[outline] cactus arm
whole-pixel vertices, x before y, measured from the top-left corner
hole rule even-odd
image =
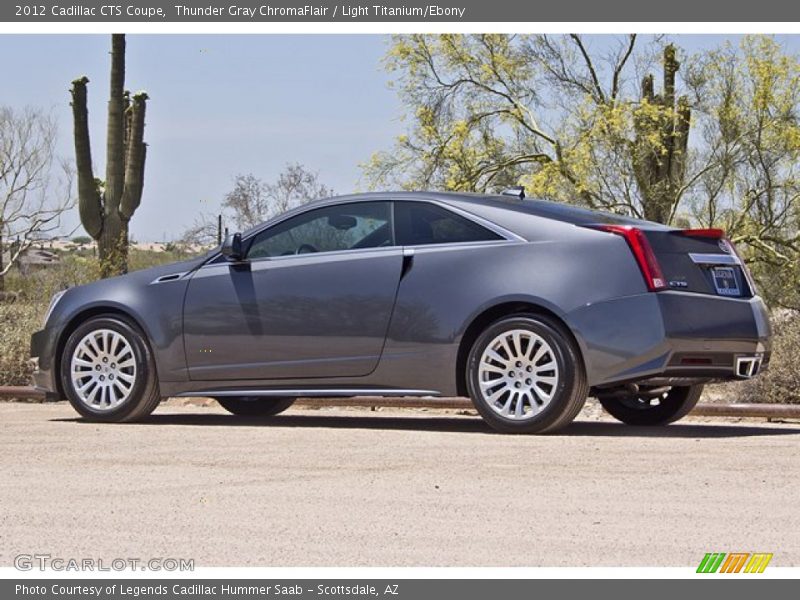
[[[132,103],[130,107],[130,123],[125,166],[124,188],[119,208],[119,212],[124,219],[130,219],[140,204],[143,189],[144,169],[146,153],[146,145],[143,140],[147,95],[143,92],[139,92],[132,97]]]
[[[89,235],[95,239],[99,238],[103,225],[103,218],[102,203],[96,180],[93,173],[90,140],[88,125],[87,92],[88,78],[84,76],[73,81],[71,90],[74,127],[74,137],[78,185],[79,211],[81,222]]]

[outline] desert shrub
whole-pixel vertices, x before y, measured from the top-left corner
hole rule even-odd
[[[99,267],[97,261],[93,256],[75,252],[62,254],[60,263],[51,267],[34,270],[27,275],[23,275],[13,268],[6,277],[6,289],[17,291],[24,300],[32,302],[42,302],[46,304],[54,293],[60,290],[94,281],[99,277]]]
[[[726,386],[733,399],[742,402],[792,404],[800,404],[800,363],[797,359],[800,354],[800,315],[794,312],[773,313],[773,352],[768,369],[752,380]]]
[[[25,276],[14,268],[6,275],[5,286],[6,290],[19,292],[21,298],[27,301],[42,301],[47,302],[54,293],[67,288],[92,282],[100,278],[100,268],[98,260],[90,250],[75,250],[60,253],[60,263],[51,267],[34,270]],[[185,259],[193,255],[176,249],[170,252],[160,252],[131,248],[129,258],[129,270],[134,271]]]
[[[28,362],[29,358],[30,340],[31,333],[41,328],[41,322],[47,307],[46,303],[37,302],[33,303],[21,301],[11,304],[0,304],[0,364],[0,385],[30,385],[31,367]]]
[[[178,261],[185,260],[198,254],[182,250],[179,246],[173,245],[164,251],[155,251],[138,249],[133,247],[129,249],[129,271],[139,270]]]

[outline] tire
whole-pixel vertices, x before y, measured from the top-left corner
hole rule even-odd
[[[559,324],[543,316],[523,314],[503,318],[488,326],[475,341],[468,357],[466,373],[468,391],[476,409],[490,426],[499,431],[509,433],[551,433],[567,425],[578,415],[588,396],[587,380],[581,356],[571,337]]]
[[[238,397],[218,397],[214,399],[225,409],[229,412],[235,415],[245,417],[265,417],[277,415],[292,406],[296,399],[293,397],[279,397],[275,398],[271,397],[240,396]]]
[[[640,394],[623,397],[599,397],[598,400],[606,411],[618,420],[628,425],[645,426],[665,425],[677,421],[689,413],[696,405],[703,391],[703,385],[673,387],[659,395]],[[639,389],[646,391],[648,389],[643,387]]]
[[[161,399],[154,359],[145,336],[138,327],[116,315],[101,315],[90,319],[79,325],[69,336],[60,359],[60,376],[63,390],[74,409],[82,416],[93,421],[108,422],[131,422],[143,419],[155,409]]]

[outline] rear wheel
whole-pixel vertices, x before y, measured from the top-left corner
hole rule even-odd
[[[557,323],[538,315],[516,315],[501,319],[488,327],[476,340],[468,358],[467,373],[469,393],[478,412],[496,430],[512,433],[541,433],[554,431],[570,423],[582,408],[588,393],[586,377],[581,357],[569,335]]]
[[[606,411],[621,422],[631,425],[648,426],[665,425],[678,420],[687,415],[696,405],[703,391],[703,385],[695,385],[664,388],[640,386],[638,393],[625,396],[599,396],[598,400]]]
[[[219,397],[215,398],[219,404],[229,412],[238,416],[251,417],[263,417],[276,415],[288,409],[295,401],[295,397],[276,397],[238,396],[240,397]]]

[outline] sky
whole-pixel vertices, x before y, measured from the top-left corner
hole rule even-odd
[[[360,176],[359,164],[368,160],[373,152],[389,147],[402,128],[398,118],[402,110],[380,63],[388,42],[384,36],[286,36],[268,35],[204,36],[187,35],[139,36],[127,36],[127,88],[148,91],[145,140],[148,144],[144,193],[141,206],[131,221],[131,234],[136,241],[158,241],[178,237],[193,221],[198,211],[215,213],[237,173],[251,173],[266,180],[274,179],[288,162],[300,162],[319,174],[321,181],[341,194],[355,190]],[[108,35],[29,35],[0,37],[3,79],[0,103],[14,108],[32,105],[51,111],[59,126],[59,154],[74,161],[69,87],[72,80],[84,74],[89,77],[90,127],[95,175],[104,179],[106,106],[108,91],[110,41]],[[77,214],[67,218],[67,230],[77,223]]]
[[[403,108],[380,61],[388,48],[388,36],[378,35],[128,35],[126,88],[149,92],[145,137],[148,147],[144,193],[141,206],[131,221],[131,234],[136,241],[160,241],[178,238],[199,213],[216,213],[235,176],[248,173],[272,181],[288,162],[299,162],[319,174],[320,180],[340,194],[364,189],[360,166],[376,151],[389,149],[403,129]],[[106,113],[110,41],[107,35],[0,35],[3,82],[0,104],[17,108],[36,106],[51,112],[59,127],[58,153],[70,162],[74,160],[69,92],[70,81],[84,74],[89,77],[90,128],[96,176],[104,178]],[[738,36],[685,36],[671,38],[690,54],[729,39],[737,44]],[[800,54],[800,36],[777,36],[789,51]],[[79,224],[76,211],[65,219],[65,232]],[[589,36],[596,49],[611,41],[608,36]]]

